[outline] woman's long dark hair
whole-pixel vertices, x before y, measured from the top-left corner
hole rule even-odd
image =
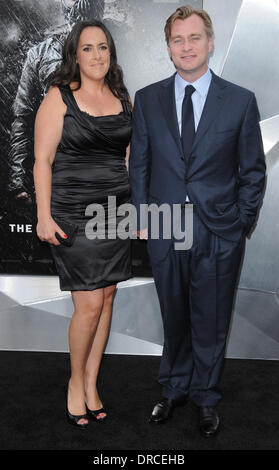
[[[50,85],[57,86],[65,86],[70,85],[71,82],[78,82],[77,88],[74,89],[77,90],[81,87],[81,78],[78,64],[76,62],[76,53],[80,36],[84,28],[89,27],[98,27],[103,31],[106,37],[110,53],[110,67],[105,77],[105,81],[114,95],[120,99],[128,100],[128,93],[123,81],[123,73],[121,68],[117,62],[117,56],[114,41],[109,31],[103,23],[97,20],[91,20],[87,21],[82,21],[75,24],[65,41],[62,52],[62,63],[56,70]]]

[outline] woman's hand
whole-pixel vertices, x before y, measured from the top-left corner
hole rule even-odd
[[[55,231],[56,232],[63,238],[67,238],[67,236],[57,224],[52,217],[48,217],[50,218],[39,219],[37,225],[37,234],[40,240],[46,242],[50,243],[54,245],[59,246],[60,244],[55,235]]]
[[[139,239],[144,240],[148,240],[148,230],[149,229],[145,228],[144,229],[137,231],[137,235]]]

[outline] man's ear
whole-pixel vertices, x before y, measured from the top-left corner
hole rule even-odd
[[[214,40],[212,35],[210,38],[209,36],[209,52],[211,52],[214,46]]]
[[[167,50],[170,58],[172,61],[171,51],[169,46],[168,45]]]

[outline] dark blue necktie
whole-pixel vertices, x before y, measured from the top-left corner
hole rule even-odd
[[[195,135],[195,128],[193,108],[191,96],[197,90],[191,85],[187,85],[185,88],[185,93],[182,105],[182,113],[181,136],[181,140],[185,158],[187,162],[191,152],[191,151]]]

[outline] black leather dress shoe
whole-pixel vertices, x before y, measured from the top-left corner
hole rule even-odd
[[[172,399],[165,398],[163,397],[155,406],[152,412],[149,422],[152,423],[159,424],[165,422],[171,417],[173,410],[175,407],[177,403],[177,401]]]
[[[217,432],[219,428],[219,423],[220,421],[215,407],[211,406],[204,406],[200,407],[200,429],[203,436],[208,437],[214,436]]]

